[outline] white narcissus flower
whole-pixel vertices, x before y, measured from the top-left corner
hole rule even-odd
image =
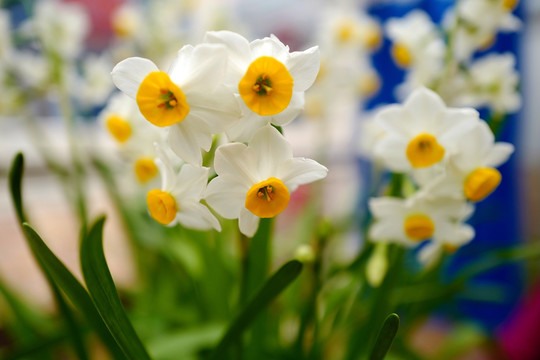
[[[247,141],[260,128],[269,123],[279,126],[285,125],[299,115],[304,106],[304,93],[313,83],[319,70],[320,62],[320,56],[318,46],[301,52],[289,52],[289,47],[284,45],[277,37],[273,36],[249,42],[239,34],[227,31],[207,32],[204,42],[227,45],[229,60],[228,75],[226,79],[227,84],[232,88],[238,98],[243,114],[242,119],[226,133],[232,140]]]
[[[464,201],[445,199],[438,199],[433,202],[422,196],[414,196],[407,199],[388,197],[371,198],[369,202],[369,207],[375,221],[369,229],[369,236],[372,241],[381,242],[393,242],[408,246],[416,246],[422,241],[430,239],[439,244],[456,248],[470,241],[474,236],[474,228],[462,222],[472,213],[472,206]]]
[[[75,3],[68,3],[55,0],[38,1],[34,10],[34,14],[28,25],[36,36],[40,39],[46,51],[54,53],[64,58],[72,59],[80,54],[84,46],[84,40],[90,29],[90,23],[87,15],[83,7]]]
[[[403,105],[389,105],[378,113],[375,121],[386,131],[386,135],[376,144],[374,151],[376,157],[383,160],[389,169],[399,172],[406,172],[416,168],[426,168],[441,162],[451,149],[455,140],[479,121],[479,115],[476,110],[467,108],[462,109],[454,108],[447,108],[441,98],[434,92],[425,88],[418,88],[408,97]]]
[[[490,54],[479,59],[472,63],[468,73],[470,83],[465,93],[456,99],[455,103],[462,106],[468,106],[479,107],[488,106],[496,112],[501,114],[508,113],[513,113],[519,110],[521,106],[521,97],[518,91],[519,75],[515,68],[515,56],[509,52],[505,54]]]
[[[183,227],[201,230],[208,230],[213,228],[221,232],[221,227],[218,220],[210,211],[207,207],[200,202],[206,188],[208,180],[209,169],[205,167],[195,167],[189,164],[184,164],[178,173],[176,173],[169,159],[161,149],[157,146],[158,158],[155,162],[159,168],[162,179],[162,184],[161,189],[156,189],[150,190],[147,194],[147,204],[150,214],[154,220],[164,225],[172,226],[179,222]]]
[[[445,51],[445,45],[441,35],[434,24],[426,13],[420,10],[416,10],[409,13],[405,16],[401,18],[392,18],[388,20],[385,26],[389,37],[393,43],[391,52],[394,59],[401,67],[414,67],[421,71],[428,71],[432,73],[438,72],[442,68]]]
[[[103,109],[99,115],[99,119],[110,135],[118,147],[123,158],[132,164],[133,172],[139,183],[146,184],[158,176],[158,169],[154,161],[156,154],[155,148],[153,144],[156,142],[162,144],[165,140],[165,133],[154,127],[146,121],[140,112],[134,100],[122,93],[117,93],[112,97],[107,106]]]
[[[73,87],[79,89],[75,94],[80,102],[84,105],[88,107],[100,106],[104,104],[108,97],[114,89],[114,85],[112,82],[110,75],[110,68],[112,67],[112,63],[108,53],[104,53],[99,55],[95,54],[90,54],[84,58],[81,66],[83,75],[78,77]]]
[[[160,127],[169,127],[169,143],[173,151],[183,160],[193,165],[202,165],[201,149],[209,151],[212,141],[212,134],[222,133],[237,121],[240,115],[238,104],[232,92],[222,84],[227,64],[227,51],[222,45],[204,44],[195,46],[186,45],[179,52],[168,73],[161,71],[151,60],[135,57],[126,59],[116,65],[112,72],[113,81],[118,88],[137,101],[140,111],[150,123]]]
[[[231,143],[220,146],[216,152],[214,164],[215,170],[218,176],[209,183],[205,197],[206,201],[218,214],[228,219],[239,219],[239,227],[241,232],[247,236],[252,237],[257,230],[260,218],[272,218],[286,209],[290,199],[290,195],[299,185],[309,183],[324,178],[328,169],[311,159],[293,157],[291,145],[285,139],[275,128],[269,124],[257,131],[247,146],[241,143]]]
[[[514,150],[514,145],[504,142],[495,142],[494,135],[485,122],[479,121],[475,127],[461,136],[456,142],[455,152],[450,157],[444,173],[431,180],[420,178],[421,191],[431,198],[440,197],[452,197],[458,199],[466,199],[474,202],[481,201],[495,190],[500,183],[502,178],[500,172],[495,168],[506,162]]]

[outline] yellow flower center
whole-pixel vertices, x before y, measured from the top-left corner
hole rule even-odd
[[[428,216],[420,214],[411,215],[406,218],[404,225],[404,229],[407,236],[410,239],[414,241],[422,241],[428,239],[432,236],[434,232],[435,226],[433,222]]]
[[[285,65],[272,57],[262,56],[252,62],[238,85],[240,95],[248,107],[254,112],[262,116],[274,115],[286,109],[289,104],[292,97],[293,79]]]
[[[282,212],[288,205],[290,198],[289,191],[282,181],[274,177],[268,179],[252,186],[247,193],[246,197],[245,206],[251,213],[261,218],[270,218],[275,216]]]
[[[158,174],[158,169],[152,158],[148,157],[141,157],[135,162],[134,166],[134,170],[137,178],[139,182],[143,183],[147,182],[153,178]]]
[[[406,154],[412,166],[416,168],[423,167],[428,167],[442,160],[446,150],[438,143],[436,139],[432,134],[422,133],[409,142],[406,150]]]
[[[517,5],[519,1],[520,0],[503,0],[502,7],[508,11],[512,11]]]
[[[158,189],[153,189],[147,193],[147,205],[150,213],[153,219],[160,223],[164,225],[170,224],[176,217],[177,209],[176,202],[173,196],[169,193],[162,191]]]
[[[379,90],[380,86],[380,81],[378,76],[374,73],[367,73],[360,81],[358,87],[361,95],[364,96],[369,96],[374,94]]]
[[[133,15],[125,11],[118,11],[113,15],[112,20],[112,29],[115,34],[120,37],[125,37],[123,38],[130,37],[135,32],[137,24],[136,25],[136,20]]]
[[[468,175],[464,183],[464,192],[467,199],[474,202],[482,200],[494,191],[500,183],[502,177],[499,171],[493,168],[482,167],[475,170]]]
[[[153,124],[160,127],[170,126],[184,120],[188,113],[190,108],[186,101],[185,95],[177,85],[173,83],[167,73],[160,71],[155,71],[147,75],[139,87],[136,97],[137,103],[141,112],[148,121]]]
[[[119,116],[115,115],[112,115],[107,118],[106,122],[106,126],[108,130],[111,134],[118,142],[123,143],[127,141],[130,137],[132,133],[132,129],[130,124],[125,120]]]
[[[408,67],[411,65],[412,61],[412,56],[410,52],[406,46],[402,44],[397,43],[393,45],[391,49],[391,53],[393,57],[395,62],[399,65],[403,67]]]
[[[371,26],[366,32],[364,42],[365,40],[365,44],[369,49],[373,49],[375,48],[380,44],[381,40],[381,33],[379,28],[374,26]]]
[[[351,21],[345,21],[340,24],[340,25],[337,30],[337,37],[340,42],[345,42],[350,41],[353,35],[355,26],[354,25]]]

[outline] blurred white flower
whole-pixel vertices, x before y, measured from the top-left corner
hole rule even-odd
[[[232,92],[222,84],[227,64],[227,52],[223,45],[203,44],[195,46],[186,45],[179,52],[168,73],[160,71],[154,63],[147,59],[134,57],[124,60],[115,66],[112,72],[113,81],[120,90],[136,100],[141,112],[149,122],[160,127],[169,127],[169,143],[174,152],[183,160],[193,165],[201,165],[202,161],[201,148],[208,152],[212,142],[212,135],[223,132],[236,122],[240,116],[238,104]]]
[[[386,197],[372,198],[369,202],[369,208],[374,217],[374,221],[369,230],[369,237],[372,241],[397,243],[410,247],[417,246],[420,242],[430,239],[438,243],[458,247],[471,240],[474,236],[474,228],[462,222],[472,213],[472,206],[464,201],[439,198],[433,201],[419,195],[405,199]]]
[[[493,134],[485,122],[479,121],[475,126],[456,140],[454,151],[450,157],[445,170],[437,176],[416,177],[422,187],[420,192],[431,198],[442,197],[450,197],[458,199],[466,199],[474,202],[482,200],[496,189],[501,180],[501,175],[495,168],[505,163],[514,150],[514,145],[504,142],[495,142]]]
[[[301,52],[289,52],[289,47],[285,45],[275,36],[255,40],[250,43],[240,35],[229,31],[208,32],[205,37],[205,43],[226,44],[229,58],[228,75],[226,79],[227,84],[232,88],[239,100],[243,114],[239,122],[226,132],[232,140],[247,141],[259,129],[268,123],[280,126],[285,125],[299,115],[304,106],[304,93],[313,83],[319,70],[320,58],[318,47],[314,47]]]
[[[258,228],[259,218],[272,218],[279,214],[288,206],[290,195],[299,185],[309,183],[324,178],[328,171],[325,167],[310,159],[293,157],[291,146],[286,140],[275,128],[268,124],[257,131],[247,146],[241,143],[231,143],[220,146],[216,152],[214,164],[215,170],[218,176],[209,183],[205,198],[208,203],[218,214],[228,219],[239,219],[239,228],[244,235],[252,237]]]
[[[206,206],[200,203],[208,182],[209,169],[205,167],[195,167],[189,164],[183,164],[178,174],[174,170],[173,166],[169,159],[162,150],[158,148],[158,159],[155,160],[159,168],[162,179],[162,184],[161,189],[156,189],[150,190],[147,194],[147,204],[149,212],[153,219],[162,224],[172,226],[178,223],[185,227],[200,230],[208,230],[212,228],[221,231],[221,227],[217,219]]]
[[[519,75],[515,67],[515,56],[509,52],[505,54],[489,54],[479,59],[472,63],[469,69],[468,74],[469,85],[463,93],[455,99],[455,104],[459,106],[488,107],[497,113],[503,114],[517,112],[522,106],[521,96],[518,90],[519,80]]]
[[[456,8],[451,10],[446,14],[443,22],[445,26],[451,33],[453,38],[451,44],[454,57],[459,61],[463,61],[469,59],[475,51],[490,47],[493,43],[497,34],[499,31],[510,32],[519,30],[521,26],[521,21],[511,13],[518,1],[514,0],[463,0],[458,2]]]
[[[86,107],[99,106],[105,103],[105,102],[115,87],[111,80],[110,71],[113,65],[108,54],[105,53],[100,55],[92,54],[84,57],[81,67],[82,67],[82,74],[77,79],[77,84],[73,84],[78,90],[74,94],[81,103]]]
[[[383,160],[386,166],[393,171],[404,172],[417,168],[424,168],[432,166],[442,161],[448,154],[448,149],[458,137],[471,128],[480,119],[477,110],[466,108],[462,109],[454,108],[447,108],[441,98],[434,92],[425,88],[419,88],[410,95],[403,105],[390,105],[381,110],[376,116],[376,121],[387,133],[375,146],[375,156]]]
[[[78,56],[82,52],[84,45],[84,41],[90,29],[90,23],[87,15],[85,11],[79,4],[73,3],[68,3],[55,0],[43,0],[35,3],[34,15],[29,21],[28,26],[35,36],[39,38],[45,51],[67,59],[72,59]]]
[[[8,63],[12,57],[13,53],[13,45],[11,37],[12,31],[11,26],[10,13],[0,8],[0,63]]]
[[[400,18],[391,18],[385,23],[386,32],[393,43],[392,48],[392,55],[397,64],[403,67],[414,67],[417,72],[425,72],[432,76],[441,70],[445,53],[445,44],[439,31],[428,15],[424,12],[420,10],[415,10]]]

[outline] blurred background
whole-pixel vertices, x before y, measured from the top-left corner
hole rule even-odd
[[[293,50],[303,50],[314,45],[321,46],[322,60],[321,73],[334,71],[335,86],[344,91],[331,95],[325,89],[315,87],[307,93],[305,114],[286,128],[285,135],[290,138],[296,155],[320,158],[330,169],[328,187],[339,188],[338,194],[325,190],[325,210],[328,217],[338,219],[348,212],[365,212],[365,203],[370,193],[371,159],[366,155],[362,123],[371,118],[379,106],[404,100],[396,90],[404,80],[407,71],[395,64],[390,54],[391,40],[384,28],[388,19],[404,16],[415,9],[422,9],[439,25],[443,24],[445,11],[456,2],[441,0],[407,1],[403,0],[357,1],[290,0],[259,1],[237,0],[159,0],[153,1],[85,0],[55,1],[66,6],[66,13],[48,9],[37,10],[47,1],[4,0],[0,37],[1,81],[0,105],[0,277],[3,283],[28,302],[45,311],[52,311],[53,302],[47,286],[24,241],[10,201],[7,179],[10,163],[16,153],[22,151],[26,157],[25,202],[34,224],[54,251],[76,275],[80,277],[77,236],[78,223],[61,184],[49,168],[51,157],[63,165],[70,162],[73,145],[66,134],[71,131],[62,119],[61,92],[67,92],[76,124],[76,147],[81,154],[94,153],[118,163],[123,160],[100,119],[100,114],[115,91],[109,75],[115,63],[129,56],[148,57],[166,69],[171,59],[184,44],[202,42],[205,31],[226,29],[238,32],[250,40],[274,34]],[[455,271],[489,246],[505,246],[521,242],[537,241],[540,237],[540,116],[540,69],[537,64],[540,53],[540,1],[522,0],[513,13],[523,23],[518,31],[500,34],[486,52],[512,52],[517,58],[516,66],[521,76],[520,89],[523,107],[508,117],[499,139],[515,144],[516,152],[501,170],[504,180],[498,192],[478,206],[476,214],[470,221],[478,231],[475,240],[456,254],[449,272]],[[490,332],[504,335],[512,332],[524,306],[533,321],[527,333],[540,330],[540,310],[538,264],[506,266],[475,280],[480,284],[503,284],[505,296],[497,304],[463,298],[455,306]],[[98,176],[90,174],[86,185],[90,215],[106,213],[109,219],[105,231],[105,249],[113,275],[119,287],[129,288],[137,283],[131,252],[113,203]],[[353,49],[335,48],[330,38],[338,25],[346,21],[347,15],[360,20],[359,39]],[[437,318],[418,330],[417,347],[430,347],[453,330]],[[348,261],[347,254],[363,245],[361,235],[352,232],[336,247],[334,255]],[[125,192],[137,197],[140,189],[125,179]],[[57,53],[46,53],[41,46],[49,40]],[[294,217],[294,207],[279,223],[286,229],[289,216]],[[57,69],[49,61],[55,56],[62,59]],[[495,358],[479,352],[469,358]],[[519,340],[510,339],[508,347],[519,346]],[[286,245],[282,252],[293,251],[293,245]]]

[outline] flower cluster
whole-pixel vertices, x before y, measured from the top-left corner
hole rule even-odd
[[[437,26],[426,13],[420,10],[413,11],[401,18],[390,19],[386,24],[386,31],[392,43],[392,54],[396,63],[407,70],[405,81],[398,89],[400,97],[404,98],[412,90],[420,86],[425,86],[436,90],[450,106],[488,107],[497,114],[514,113],[521,107],[521,99],[517,89],[518,79],[514,55],[510,53],[476,56],[493,45],[498,33],[515,31],[520,28],[521,21],[511,13],[519,1],[501,0],[462,0],[449,10],[444,19],[442,29]]]
[[[430,244],[422,248],[420,259],[431,262],[442,249],[452,251],[474,238],[474,231],[472,227],[464,223],[473,211],[472,203],[481,201],[495,190],[501,182],[501,174],[496,168],[507,160],[515,148],[509,143],[496,142],[488,125],[479,117],[479,113],[471,108],[448,108],[436,93],[425,88],[419,88],[410,95],[403,105],[390,105],[381,110],[374,120],[382,131],[374,146],[374,154],[387,168],[396,173],[408,174],[416,189],[413,193],[405,194],[405,198],[383,197],[370,199],[369,207],[376,221],[370,229],[370,236],[373,241],[397,242],[406,246],[416,246],[426,240],[432,239]]]
[[[152,125],[158,132],[166,133],[166,141],[157,143],[158,165],[163,180],[161,188],[148,191],[147,202],[150,214],[159,223],[170,225],[178,222],[187,227],[198,229],[220,229],[219,222],[200,200],[204,200],[223,218],[239,219],[240,232],[253,237],[258,227],[259,218],[271,218],[282,212],[288,205],[291,193],[299,186],[326,177],[327,169],[313,160],[293,157],[291,146],[278,130],[299,115],[304,106],[304,92],[313,84],[319,69],[319,49],[315,47],[299,52],[292,52],[274,36],[249,42],[238,34],[229,31],[207,32],[204,42],[195,46],[187,45],[181,48],[168,71],[162,71],[151,60],[135,57],[126,59],[117,64],[112,71],[113,83],[126,94],[148,124],[136,125],[137,114],[130,110],[110,111],[106,121],[107,129],[120,142],[145,142],[135,136],[135,132],[144,133],[142,126]],[[176,166],[163,148],[172,150],[180,166]],[[220,146],[214,151],[213,144],[218,142]],[[207,186],[207,179],[216,175]],[[127,119],[131,112],[133,121]]]

